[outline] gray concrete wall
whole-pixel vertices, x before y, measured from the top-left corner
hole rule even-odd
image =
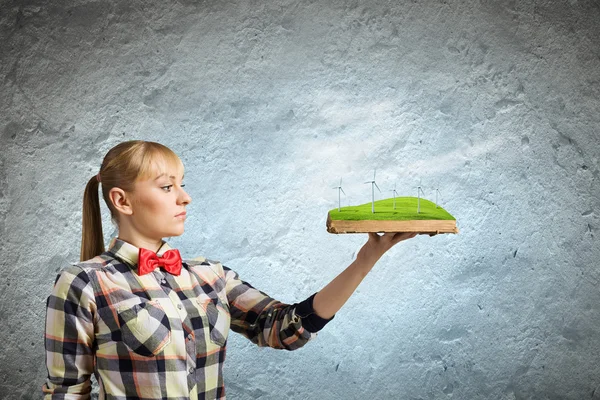
[[[0,1],[0,213],[2,278],[0,297],[0,398],[37,399],[46,374],[43,343],[45,301],[58,270],[79,258],[82,195],[86,181],[98,171],[104,153],[120,141],[139,138],[168,144],[185,163],[187,188],[193,199],[184,235],[168,240],[187,257],[202,255],[220,260],[258,288],[283,301],[295,302],[318,290],[350,264],[367,235],[331,235],[324,230],[327,211],[337,206],[336,184],[344,177],[343,205],[367,203],[371,198],[366,182],[376,169],[382,199],[396,183],[401,195],[413,195],[420,179],[430,200],[440,187],[444,207],[457,217],[461,234],[420,237],[401,243],[384,256],[330,325],[309,345],[293,353],[257,348],[237,334],[230,337],[226,374],[227,392],[231,399],[600,399],[600,269],[600,168],[600,8],[597,1],[440,1],[408,2],[332,0],[326,2],[142,1]],[[106,242],[115,233],[104,207]]]

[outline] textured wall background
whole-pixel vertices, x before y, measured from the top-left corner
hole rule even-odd
[[[238,334],[230,337],[225,379],[231,399],[577,399],[600,398],[600,297],[599,288],[600,172],[600,9],[598,1],[440,1],[408,2],[332,0],[325,2],[282,0],[274,2],[196,1],[0,1],[0,167],[1,257],[0,398],[37,400],[45,375],[43,340],[45,301],[58,270],[79,257],[82,193],[87,180],[98,172],[103,155],[119,141],[139,138],[167,144],[183,158],[191,202],[185,235],[168,240],[187,257],[201,255],[220,260],[258,288],[285,302],[299,301],[318,290],[350,264],[368,235],[329,235],[324,228],[327,211],[337,206],[336,184],[344,177],[343,205],[368,203],[371,189],[364,183],[377,167],[377,180],[387,198],[395,182],[401,195],[412,195],[420,178],[430,200],[439,185],[445,207],[457,217],[461,234],[418,237],[399,244],[383,257],[335,319],[307,346],[293,353],[257,348]],[[115,233],[104,207],[106,242]]]

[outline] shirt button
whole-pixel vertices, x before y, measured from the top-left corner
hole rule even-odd
[[[187,340],[192,340],[193,338],[193,336],[190,332],[190,334],[188,334],[187,338],[189,339]]]
[[[198,299],[196,300],[197,304],[199,304],[200,306],[201,302],[199,299]]]
[[[177,307],[180,311],[182,309],[182,305],[181,304],[177,304]]]
[[[161,282],[161,284],[165,285],[167,283],[165,279],[162,279]]]
[[[195,370],[192,366],[189,370],[189,373],[192,374],[193,374]]]

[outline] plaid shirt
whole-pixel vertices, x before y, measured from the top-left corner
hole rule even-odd
[[[113,237],[107,251],[92,259],[66,267],[59,274],[47,302],[45,341],[48,378],[43,386],[46,399],[72,399],[89,398],[91,390],[90,376],[93,372],[99,384],[100,399],[225,399],[225,393],[222,370],[226,352],[226,342],[230,328],[246,337],[259,346],[293,350],[305,345],[329,321],[318,316],[312,308],[313,295],[300,303],[289,305],[277,301],[240,279],[236,273],[219,262],[200,257],[182,262],[183,266],[180,276],[163,273],[160,268],[141,276],[137,274],[138,247]],[[171,248],[164,240],[158,256]]]

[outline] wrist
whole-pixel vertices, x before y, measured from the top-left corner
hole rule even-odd
[[[374,266],[377,261],[378,260],[372,257],[358,256],[357,257],[353,264],[355,268],[365,276],[369,273]]]
[[[371,269],[375,264],[381,257],[384,254],[371,250],[373,249],[366,249],[363,247],[358,253],[356,257],[356,261],[362,264],[369,265]]]

